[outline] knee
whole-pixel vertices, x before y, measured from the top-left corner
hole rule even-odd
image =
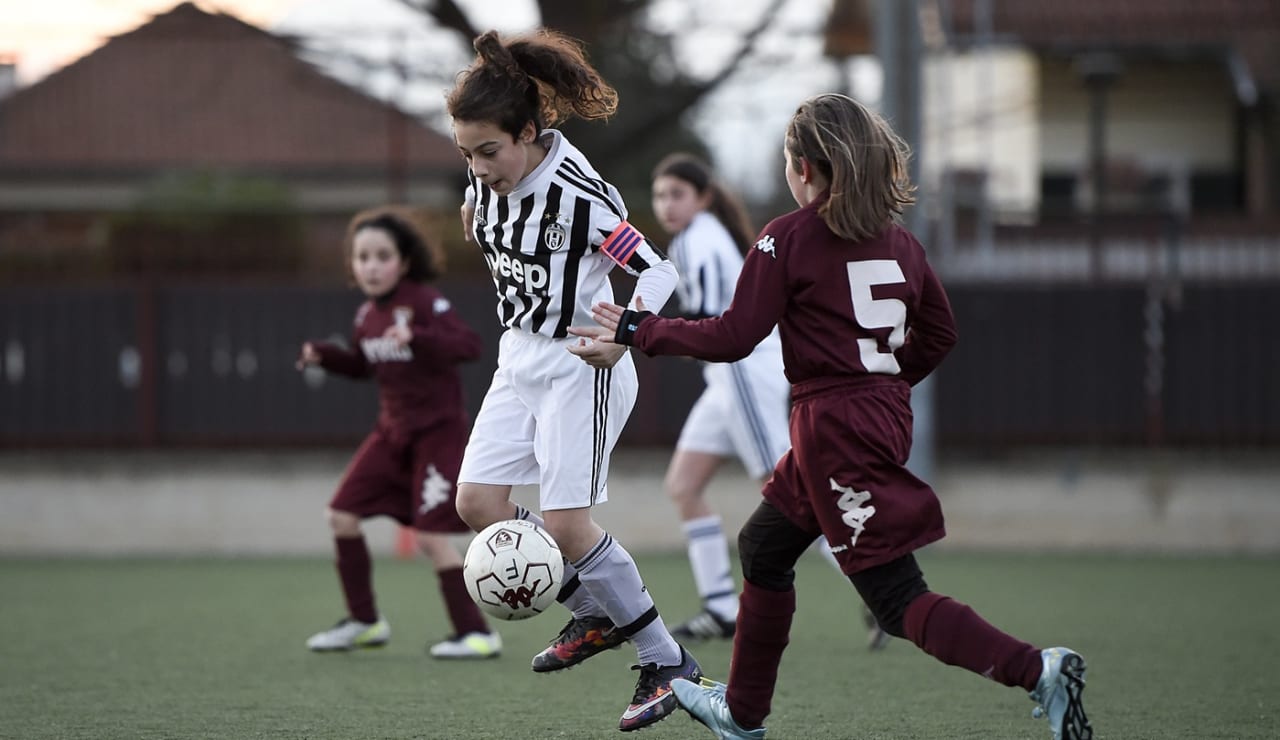
[[[458,487],[455,504],[458,515],[473,531],[479,531],[498,519],[493,518],[485,497],[479,495],[464,484]]]
[[[755,586],[772,591],[790,591],[794,586],[795,572],[793,568],[779,562],[775,559],[762,556],[763,532],[749,521],[738,534],[738,546],[744,581],[749,581]]]
[[[928,588],[913,558],[909,556],[898,561],[850,576],[851,580],[879,625],[888,634],[901,638],[905,637],[905,617],[907,609],[916,598],[928,592]]]
[[[360,518],[353,513],[331,509],[326,509],[326,517],[332,532],[337,537],[356,537],[361,535]]]

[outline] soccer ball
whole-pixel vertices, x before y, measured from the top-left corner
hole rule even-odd
[[[555,602],[563,579],[563,559],[559,547],[546,531],[534,523],[526,520],[504,520],[488,526],[473,539],[466,552],[463,569],[466,586],[471,597],[484,612],[502,620],[521,620],[540,614]]]

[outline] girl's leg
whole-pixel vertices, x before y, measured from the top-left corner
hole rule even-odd
[[[544,511],[547,529],[557,541],[585,590],[618,629],[635,643],[640,663],[664,666],[679,665],[682,659],[681,649],[671,636],[642,580],[634,560],[630,554],[592,519],[589,508]]]
[[[705,488],[725,459],[721,456],[705,452],[677,449],[672,458],[664,480],[664,489],[675,505],[681,520],[690,564],[697,591],[706,613],[672,629],[674,636],[709,637],[730,636],[737,612],[737,597],[730,560],[728,544],[721,519],[705,501]]]
[[[789,632],[795,608],[794,565],[818,535],[797,527],[768,502],[762,502],[744,525],[738,539],[744,582],[734,641],[726,698],[732,716],[739,726],[748,730],[761,727],[770,710],[779,664],[789,640]]]
[[[881,626],[892,635],[908,639],[930,655],[947,664],[961,667],[1005,685],[1021,687],[1029,691],[1035,688],[1042,671],[1041,650],[998,630],[965,604],[928,590],[914,556],[908,555],[895,561],[856,573],[849,578],[874,613]]]
[[[472,483],[459,483],[457,487],[456,504],[458,514],[473,531],[478,532],[495,522],[517,518],[517,505],[510,500],[512,487],[508,485],[499,485]]]
[[[334,537],[336,558],[335,563],[349,615],[352,619],[367,624],[378,622],[378,612],[372,585],[372,560],[361,527],[359,517],[352,513],[329,509],[327,515]]]
[[[486,621],[479,609],[468,593],[463,575],[463,559],[448,535],[418,531],[416,535],[419,548],[432,563],[438,577],[440,592],[456,637],[461,638],[473,633],[489,634],[490,630]]]

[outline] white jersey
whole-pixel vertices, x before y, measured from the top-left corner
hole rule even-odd
[[[704,364],[705,390],[687,416],[676,448],[727,457],[737,455],[752,478],[763,478],[790,446],[788,423],[790,386],[784,374],[780,338],[776,327],[746,358],[730,364]],[[668,252],[682,278],[675,289],[682,313],[694,319],[720,315],[730,306],[744,260],[729,232],[715,216],[705,211],[697,213],[689,225],[674,237]]]
[[[673,238],[668,255],[682,277],[675,290],[683,314],[691,318],[720,316],[730,305],[744,260],[728,231],[715,216],[705,211],[701,211],[695,215],[690,224]]]
[[[627,210],[616,188],[602,179],[583,154],[557,131],[548,129],[541,134],[549,148],[545,159],[506,196],[496,194],[468,171],[467,202],[475,204],[473,232],[490,268],[498,299],[497,314],[501,325],[550,338],[566,337],[569,325],[592,325],[591,306],[598,301],[615,302],[607,275],[616,262],[634,276],[666,260],[651,243],[626,223]]]

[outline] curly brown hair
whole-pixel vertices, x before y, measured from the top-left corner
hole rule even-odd
[[[548,29],[541,30],[504,40],[494,31],[487,32],[473,40],[477,56],[471,66],[459,74],[456,85],[446,96],[446,106],[451,117],[457,120],[494,123],[515,138],[528,122],[532,121],[536,132],[574,116],[587,120],[606,119],[615,112],[618,100],[616,90],[604,81],[588,61],[581,43],[572,38]]]

